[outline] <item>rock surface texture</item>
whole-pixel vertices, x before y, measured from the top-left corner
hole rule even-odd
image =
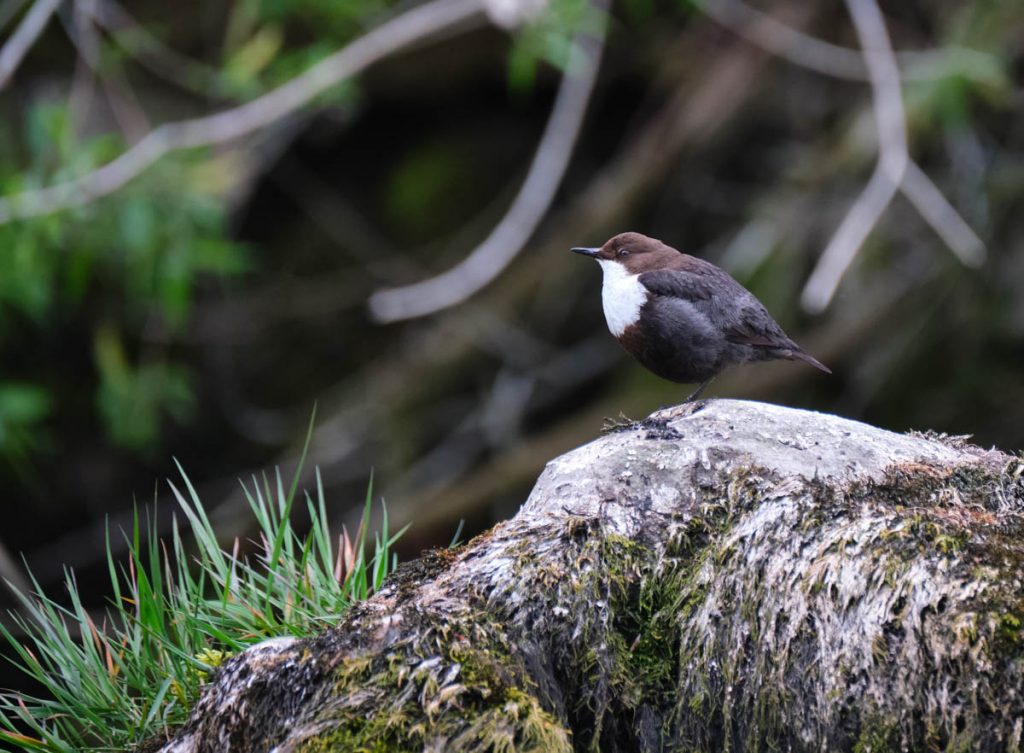
[[[880,751],[891,750],[1020,751],[1024,716],[1024,460],[946,437],[896,434],[832,416],[755,403],[715,400],[669,409],[551,461],[518,515],[459,549],[432,552],[402,567],[383,590],[316,640],[267,642],[232,659],[213,678],[188,724],[161,749],[167,753],[341,751]]]

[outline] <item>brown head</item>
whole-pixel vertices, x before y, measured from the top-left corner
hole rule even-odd
[[[670,267],[681,261],[682,254],[675,249],[657,240],[636,232],[626,232],[614,236],[599,248],[575,247],[572,251],[595,259],[605,265],[610,262],[621,265],[628,276],[650,271]]]

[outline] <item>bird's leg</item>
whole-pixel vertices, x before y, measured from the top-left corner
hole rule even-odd
[[[696,388],[683,402],[688,403],[695,401],[715,377],[713,376],[707,379]]]

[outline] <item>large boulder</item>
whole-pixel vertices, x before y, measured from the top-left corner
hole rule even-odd
[[[671,409],[606,435],[549,463],[518,515],[458,549],[433,551],[399,569],[386,587],[317,639],[268,641],[231,659],[211,681],[187,725],[162,749],[167,753],[285,751],[745,751],[1020,750],[1024,715],[1024,538],[1024,460],[947,437],[897,434],[838,417],[756,403],[716,399]]]

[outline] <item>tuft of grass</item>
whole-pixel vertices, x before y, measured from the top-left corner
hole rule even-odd
[[[0,691],[0,744],[14,745],[16,750],[70,753],[77,751],[123,751],[155,736],[163,736],[182,724],[213,670],[230,655],[269,637],[287,635],[304,638],[332,624],[351,604],[375,592],[398,563],[392,548],[405,529],[391,534],[383,501],[380,529],[372,535],[372,556],[367,556],[372,508],[372,475],[367,490],[362,519],[354,537],[345,528],[336,540],[329,527],[321,477],[317,469],[315,494],[303,493],[309,523],[308,533],[300,533],[291,520],[305,451],[287,491],[278,470],[271,479],[265,474],[241,485],[259,529],[252,553],[244,554],[237,538],[229,551],[221,546],[195,489],[179,465],[185,493],[172,483],[171,489],[192,533],[190,547],[175,517],[169,543],[158,538],[154,521],[143,526],[136,511],[126,562],[115,561],[107,534],[107,557],[113,600],[101,614],[90,612],[82,602],[73,571],[66,571],[64,599],[46,595],[32,576],[32,593],[16,592],[21,605],[10,628],[0,625],[0,636],[14,648],[14,663],[42,688],[37,696]]]

